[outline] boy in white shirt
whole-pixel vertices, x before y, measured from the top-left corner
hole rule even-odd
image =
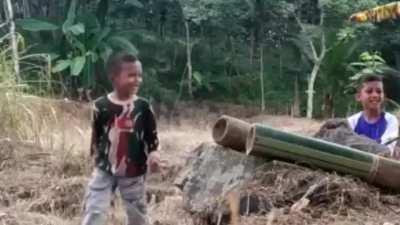
[[[356,100],[361,103],[364,110],[349,117],[348,120],[350,126],[355,133],[366,136],[374,140],[380,144],[386,145],[391,150],[390,154],[393,158],[395,155],[395,151],[396,141],[390,141],[396,139],[399,135],[399,124],[395,115],[383,111],[384,92],[382,78],[376,75],[366,75],[357,91]]]

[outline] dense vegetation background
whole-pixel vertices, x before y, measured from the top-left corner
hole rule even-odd
[[[104,73],[104,63],[113,52],[124,50],[138,55],[143,62],[145,83],[140,95],[167,105],[172,105],[181,100],[203,100],[234,103],[255,106],[269,113],[289,114],[297,116],[320,117],[343,116],[357,109],[351,87],[359,72],[373,71],[381,73],[385,76],[388,97],[392,100],[387,106],[393,108],[400,99],[400,79],[397,70],[400,70],[400,32],[398,20],[358,24],[349,21],[349,16],[355,12],[390,2],[385,0],[84,0],[13,0],[9,8],[6,0],[4,4],[4,10],[0,11],[0,21],[4,22],[0,29],[2,38],[3,64],[12,56],[8,41],[9,33],[10,9],[16,26],[15,38],[18,49],[18,69],[14,70],[16,83],[23,86],[26,91],[36,94],[91,99],[111,89]],[[10,78],[10,74],[3,70],[2,81]]]

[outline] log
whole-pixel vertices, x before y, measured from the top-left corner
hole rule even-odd
[[[246,140],[251,127],[251,124],[239,119],[225,115],[222,115],[216,122],[213,127],[212,134],[214,141],[218,144],[231,149],[241,152],[245,152],[246,146]]]
[[[349,147],[321,140],[315,138],[302,136],[281,131],[265,125],[256,124],[251,127],[246,143],[246,154],[268,158],[277,158],[286,161],[299,163],[303,163],[313,166],[332,171],[333,170],[342,173],[354,175],[374,184],[400,190],[400,162],[385,158]]]

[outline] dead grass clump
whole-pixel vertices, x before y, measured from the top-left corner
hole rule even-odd
[[[320,219],[331,219],[337,216],[350,217],[356,212],[360,214],[368,210],[378,214],[388,215],[396,210],[400,210],[400,196],[394,194],[369,185],[359,179],[348,176],[339,176],[335,174],[321,171],[316,171],[303,167],[275,161],[274,161],[265,168],[262,168],[256,175],[254,179],[243,188],[242,195],[256,195],[261,201],[268,202],[273,209],[280,209],[270,211],[262,216],[264,222],[273,213],[280,214],[280,222],[275,224],[308,224],[313,221],[323,221]],[[286,223],[282,218],[286,218]],[[276,215],[272,215],[275,219]]]
[[[12,93],[7,92],[0,95],[0,100],[1,104],[0,109],[0,114],[4,119],[0,121],[0,133],[1,137],[7,137],[18,140],[31,141],[39,142],[39,136],[46,127],[50,124],[54,124],[53,121],[56,120],[54,108],[50,105],[42,103],[31,102],[26,99],[23,94],[18,92]]]
[[[31,169],[32,166],[41,166],[46,165],[49,159],[50,154],[46,152],[40,147],[33,143],[21,141],[12,140],[8,138],[4,138],[0,144],[0,171],[5,170],[12,168],[15,170],[20,170]]]
[[[57,215],[63,218],[72,218],[76,216],[80,213],[82,206],[82,199],[84,195],[84,190],[87,183],[87,178],[81,177],[75,177],[67,179],[59,180],[54,180],[52,184],[46,189],[42,191],[39,197],[32,202],[29,208],[29,211],[41,213],[46,214],[51,213],[49,214]]]
[[[52,215],[48,214],[43,214],[32,212],[30,212],[23,208],[12,208],[4,209],[0,208],[0,224],[13,225],[69,225],[78,224],[77,221],[71,221],[65,220],[57,216]]]
[[[77,176],[77,177],[86,175],[86,176],[90,174],[93,165],[92,158],[90,158],[89,154],[84,154],[87,152],[76,152],[71,149],[69,150],[59,149],[52,152],[52,157],[49,161],[51,162],[49,166],[49,171],[53,176],[65,178],[73,177]]]
[[[13,225],[18,225],[17,221],[16,223],[16,218],[9,213],[3,212],[0,210],[0,223],[4,224]]]
[[[336,214],[325,213],[319,218],[315,218],[308,214],[299,212],[289,213],[285,213],[284,210],[279,209],[275,209],[266,215],[255,215],[241,218],[241,225],[273,225],[277,224],[282,225],[304,225],[308,224],[313,225],[378,225],[399,225],[399,216],[394,213],[388,214],[382,214],[372,210],[366,209],[362,211],[350,210],[348,215],[344,215]]]
[[[5,168],[12,166],[12,162],[14,161],[15,157],[15,152],[13,149],[13,147],[9,140],[10,139],[4,139],[0,140],[0,171],[4,169]]]
[[[192,215],[183,209],[183,201],[181,196],[177,195],[173,196],[167,196],[163,201],[158,204],[149,204],[149,209],[151,217],[152,224],[157,225],[192,225],[196,224],[193,219]]]
[[[49,178],[44,175],[42,171],[32,168],[32,170],[19,171],[14,168],[10,168],[0,172],[0,207],[9,207],[14,205],[20,201],[31,201],[37,198],[47,187],[47,182],[44,182]]]

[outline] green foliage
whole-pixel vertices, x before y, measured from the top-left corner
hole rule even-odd
[[[131,53],[137,55],[138,51],[131,41],[114,30],[109,26],[102,26],[96,16],[91,12],[87,12],[83,9],[79,11],[79,5],[77,0],[72,0],[65,20],[61,26],[57,27],[61,34],[56,35],[57,39],[54,39],[52,44],[62,43],[61,48],[53,48],[55,52],[42,52],[49,54],[57,55],[52,73],[65,72],[70,76],[80,76],[81,84],[84,88],[92,88],[96,85],[94,73],[94,68],[98,65],[104,65],[111,54],[115,51],[123,50]],[[22,23],[21,28],[30,31],[34,29],[39,30],[39,25],[42,25],[41,31],[47,31],[46,27],[42,26],[47,23],[37,19],[25,19],[25,21],[35,21],[35,23]],[[104,7],[102,4],[100,7]]]
[[[22,29],[35,32],[40,31],[53,31],[59,29],[59,26],[50,22],[47,21],[30,18],[25,18],[27,19],[20,19],[16,21],[16,24],[20,26]]]
[[[348,70],[355,74],[349,78],[349,79],[355,83],[356,83],[362,79],[365,75],[374,74],[382,74],[384,66],[385,67],[386,67],[386,63],[384,59],[382,58],[378,52],[364,52],[360,54],[358,62],[353,62],[348,65]]]
[[[125,3],[133,6],[138,8],[142,8],[144,7],[142,3],[140,1],[136,0],[127,0]]]
[[[264,93],[267,108],[272,112],[287,112],[294,100],[294,81],[298,78],[302,110],[305,108],[305,91],[315,58],[310,40],[314,42],[314,47],[317,53],[321,52],[323,34],[328,52],[322,62],[315,85],[315,105],[323,105],[326,94],[334,97],[334,110],[340,117],[346,114],[351,98],[343,94],[345,87],[354,82],[360,73],[382,70],[386,73],[391,68],[400,69],[400,42],[398,21],[375,24],[351,24],[348,20],[349,15],[359,10],[370,8],[384,2],[375,0],[320,0],[316,1],[298,0],[261,1],[257,0],[156,0],[152,1],[134,0],[117,1],[101,0],[96,1],[60,0],[56,8],[52,8],[48,11],[66,12],[44,18],[43,12],[32,12],[32,18],[22,17],[17,22],[20,32],[27,38],[31,53],[46,53],[51,55],[53,79],[57,78],[62,85],[91,88],[98,94],[109,91],[110,85],[104,75],[104,65],[111,54],[116,51],[125,50],[139,56],[144,66],[144,81],[141,94],[152,99],[172,104],[178,99],[189,99],[180,89],[189,83],[184,74],[186,65],[185,32],[185,21],[189,21],[191,38],[193,77],[192,83],[195,100],[210,100],[258,105],[260,101],[260,95]],[[264,74],[265,92],[261,94],[259,81],[260,61],[260,46],[264,46]],[[300,28],[294,16],[299,18],[304,27]],[[322,11],[324,20],[322,26],[319,19]],[[319,106],[316,113],[322,115],[322,110]],[[390,73],[395,77],[396,71],[392,69]]]
[[[399,73],[395,69],[391,68],[381,56],[380,52],[362,52],[359,56],[359,61],[348,63],[347,69],[352,75],[348,78],[349,82],[346,88],[346,93],[354,93],[362,80],[365,76],[373,74],[374,75],[379,75],[384,76],[391,73]],[[391,81],[396,83],[396,80]]]
[[[78,56],[73,59],[70,65],[71,71],[71,75],[77,76],[78,75],[81,73],[85,65],[86,59],[86,57],[84,56]]]

